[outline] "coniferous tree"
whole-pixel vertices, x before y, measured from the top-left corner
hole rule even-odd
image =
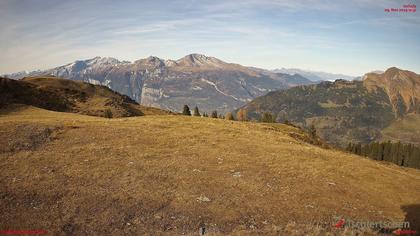
[[[367,149],[367,145],[361,145],[361,151],[360,155],[365,156],[367,156],[367,151],[368,153]]]
[[[201,116],[199,110],[197,106],[195,106],[193,115],[196,116]]]
[[[373,142],[371,143],[365,144],[367,147],[366,152],[366,156],[369,158],[374,159],[372,158],[373,154],[375,145],[374,145],[375,143]]]
[[[373,143],[369,143],[371,144],[367,144],[363,145],[362,151],[364,156],[369,157],[370,157],[372,151]]]
[[[383,154],[384,158],[383,160],[387,161],[391,161],[392,149],[392,144],[389,140],[388,142],[384,143],[384,152]]]
[[[412,144],[408,144],[406,148],[406,152],[404,162],[404,166],[409,166],[411,161],[411,156]]]
[[[383,143],[379,143],[378,148],[378,156],[377,154],[378,159],[376,159],[381,161],[384,160],[384,143],[382,142]]]
[[[413,150],[413,146],[412,144],[408,144],[406,147],[406,151],[405,155],[404,162],[403,166],[410,166],[411,164],[411,154]]]
[[[184,115],[191,116],[191,113],[189,108],[188,105],[184,105],[183,109],[183,113],[182,114]]]
[[[391,143],[390,146],[390,152],[389,161],[395,163],[396,163],[396,157],[398,154],[397,145],[395,143]]]
[[[379,146],[380,145],[376,142],[375,141],[372,145],[371,151],[369,155],[370,158],[373,159],[378,160]]]
[[[361,155],[361,143],[358,143],[355,147],[355,154],[360,155]]]
[[[211,118],[218,118],[218,114],[216,110],[214,110],[211,115]]]
[[[357,151],[356,144],[352,144],[351,148],[351,152],[355,154],[357,154]]]
[[[411,159],[411,164],[410,162],[411,166],[409,167],[419,168],[420,170],[420,147],[413,147],[413,148],[410,159]]]
[[[107,118],[112,118],[113,116],[113,115],[112,111],[108,108],[104,111],[104,117]]]
[[[347,146],[345,150],[348,152],[352,152],[352,147],[353,145],[351,141]]]
[[[316,139],[317,135],[315,126],[312,124],[311,125],[309,128],[309,134],[311,139]]]
[[[398,165],[402,165],[400,164],[404,161],[402,160],[403,156],[403,146],[401,142],[398,142],[394,145],[396,146],[395,148],[395,152],[396,152],[394,157],[393,158],[393,162]]]
[[[400,159],[401,157],[400,162],[400,164],[398,165],[405,166],[405,162],[407,161],[407,152],[409,145],[402,145],[402,149]]]

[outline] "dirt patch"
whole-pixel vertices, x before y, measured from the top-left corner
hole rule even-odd
[[[36,150],[52,140],[56,139],[57,135],[63,128],[59,126],[45,126],[37,124],[20,124],[22,125],[6,127],[0,131],[0,153],[15,152],[26,150]]]

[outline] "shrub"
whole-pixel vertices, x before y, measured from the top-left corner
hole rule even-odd
[[[211,118],[218,118],[218,114],[216,110],[211,113]]]

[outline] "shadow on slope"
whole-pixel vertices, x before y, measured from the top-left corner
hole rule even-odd
[[[62,79],[55,77],[28,77],[21,80],[15,80],[4,78],[0,78],[0,107],[4,107],[11,104],[24,104],[55,111],[77,113],[95,116],[105,116],[111,114],[112,117],[118,117],[139,116],[147,114],[157,115],[170,113],[159,109],[141,106],[126,95],[122,95],[104,86],[95,85],[82,82]]]
[[[400,208],[405,212],[405,221],[410,223],[410,229],[413,230],[417,231],[418,234],[420,234],[420,204],[413,204],[409,205],[405,205]]]

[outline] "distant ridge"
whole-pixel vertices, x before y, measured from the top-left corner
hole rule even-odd
[[[283,73],[292,75],[297,74],[301,75],[310,80],[315,82],[318,81],[333,81],[338,79],[351,80],[357,79],[357,77],[347,75],[330,73],[326,72],[317,71],[305,70],[294,68],[283,68],[279,69],[272,70],[275,72]]]

